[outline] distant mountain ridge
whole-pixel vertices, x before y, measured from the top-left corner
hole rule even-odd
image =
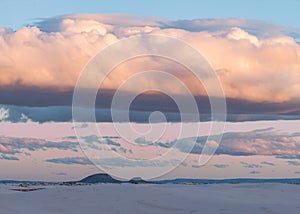
[[[192,179],[182,178],[166,180],[146,181],[141,178],[134,178],[129,181],[121,181],[114,178],[107,174],[102,173],[100,174],[96,174],[88,176],[78,181],[54,182],[32,181],[26,181],[4,180],[0,180],[0,183],[5,184],[19,184],[24,183],[22,184],[37,185],[49,185],[53,184],[66,185],[89,184],[105,183],[118,184],[124,183],[141,184],[195,184],[193,185],[200,184],[228,184],[251,183],[273,183],[296,184],[300,184],[300,178],[295,178],[265,179],[247,178],[225,179]]]
[[[226,179],[194,179],[180,178],[168,180],[146,181],[140,178],[134,178],[129,181],[120,181],[113,178],[110,175],[106,174],[94,174],[96,175],[91,175],[79,181],[79,182],[84,183],[128,183],[141,184],[145,183],[152,184],[219,184],[226,183],[230,184],[247,183],[279,183],[296,184],[300,184],[300,178],[275,179],[256,179],[248,178]]]

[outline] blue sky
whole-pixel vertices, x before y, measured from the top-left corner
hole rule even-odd
[[[299,15],[300,1],[294,0],[279,1],[265,0],[260,1],[258,0],[245,1],[235,0],[214,0],[206,1],[188,0],[182,1],[178,0],[166,1],[157,0],[147,1],[134,0],[126,1],[112,0],[108,1],[100,0],[81,1],[77,0],[73,1],[49,0],[40,1],[36,0],[29,0],[25,1],[19,0],[1,0],[0,19],[0,26],[9,26],[16,29],[33,22],[38,18],[43,18],[56,16],[65,14],[78,13],[124,13],[151,16],[157,16],[174,20],[179,19],[212,18],[245,17],[243,18],[256,19],[287,26],[296,27],[300,27],[299,21]]]

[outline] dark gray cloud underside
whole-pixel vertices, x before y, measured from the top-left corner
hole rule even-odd
[[[31,89],[10,90],[1,88],[0,91],[0,104],[10,109],[10,116],[7,120],[14,122],[19,122],[22,113],[33,121],[40,122],[54,121],[59,122],[72,121],[72,91],[66,92],[59,92],[39,91]],[[293,120],[300,119],[300,109],[299,111],[300,102],[296,100],[288,102],[276,103],[258,103],[236,99],[227,99],[227,112],[228,110],[227,120],[234,122],[264,120]],[[137,97],[130,105],[130,120],[134,122],[148,122],[150,114],[154,111],[160,111],[164,113],[169,122],[180,122],[181,118],[178,107],[174,101],[168,96],[163,94],[149,95],[144,94]],[[112,122],[110,111],[111,103],[113,95],[113,91],[103,91],[97,96],[96,103],[96,114],[97,122]],[[211,119],[209,98],[202,96],[195,97],[198,106],[201,120],[208,121]],[[187,121],[194,121],[196,117],[188,112],[186,112],[187,117]],[[187,103],[188,97],[182,96],[180,102]],[[127,93],[122,96],[129,96]],[[82,121],[85,122],[92,122],[90,121]]]

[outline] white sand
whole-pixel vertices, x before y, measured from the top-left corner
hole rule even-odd
[[[201,213],[205,214],[214,213],[259,214],[261,213],[296,214],[300,213],[300,185],[278,184],[238,184],[234,185],[230,184],[199,185],[194,186],[184,185],[158,185],[108,184],[99,184],[88,186],[48,186],[47,189],[27,193],[11,191],[12,185],[0,185],[0,214],[84,214],[93,213],[113,214],[118,213],[127,214],[194,213]]]

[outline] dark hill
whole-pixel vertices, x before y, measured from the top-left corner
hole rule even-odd
[[[111,175],[105,174],[96,174],[89,176],[79,181],[79,182],[84,183],[92,183],[90,184],[99,183],[121,183],[121,181],[115,179],[110,176]]]
[[[146,181],[139,177],[137,177],[132,179],[128,182],[130,183],[135,184],[148,184],[153,183],[155,182]]]

